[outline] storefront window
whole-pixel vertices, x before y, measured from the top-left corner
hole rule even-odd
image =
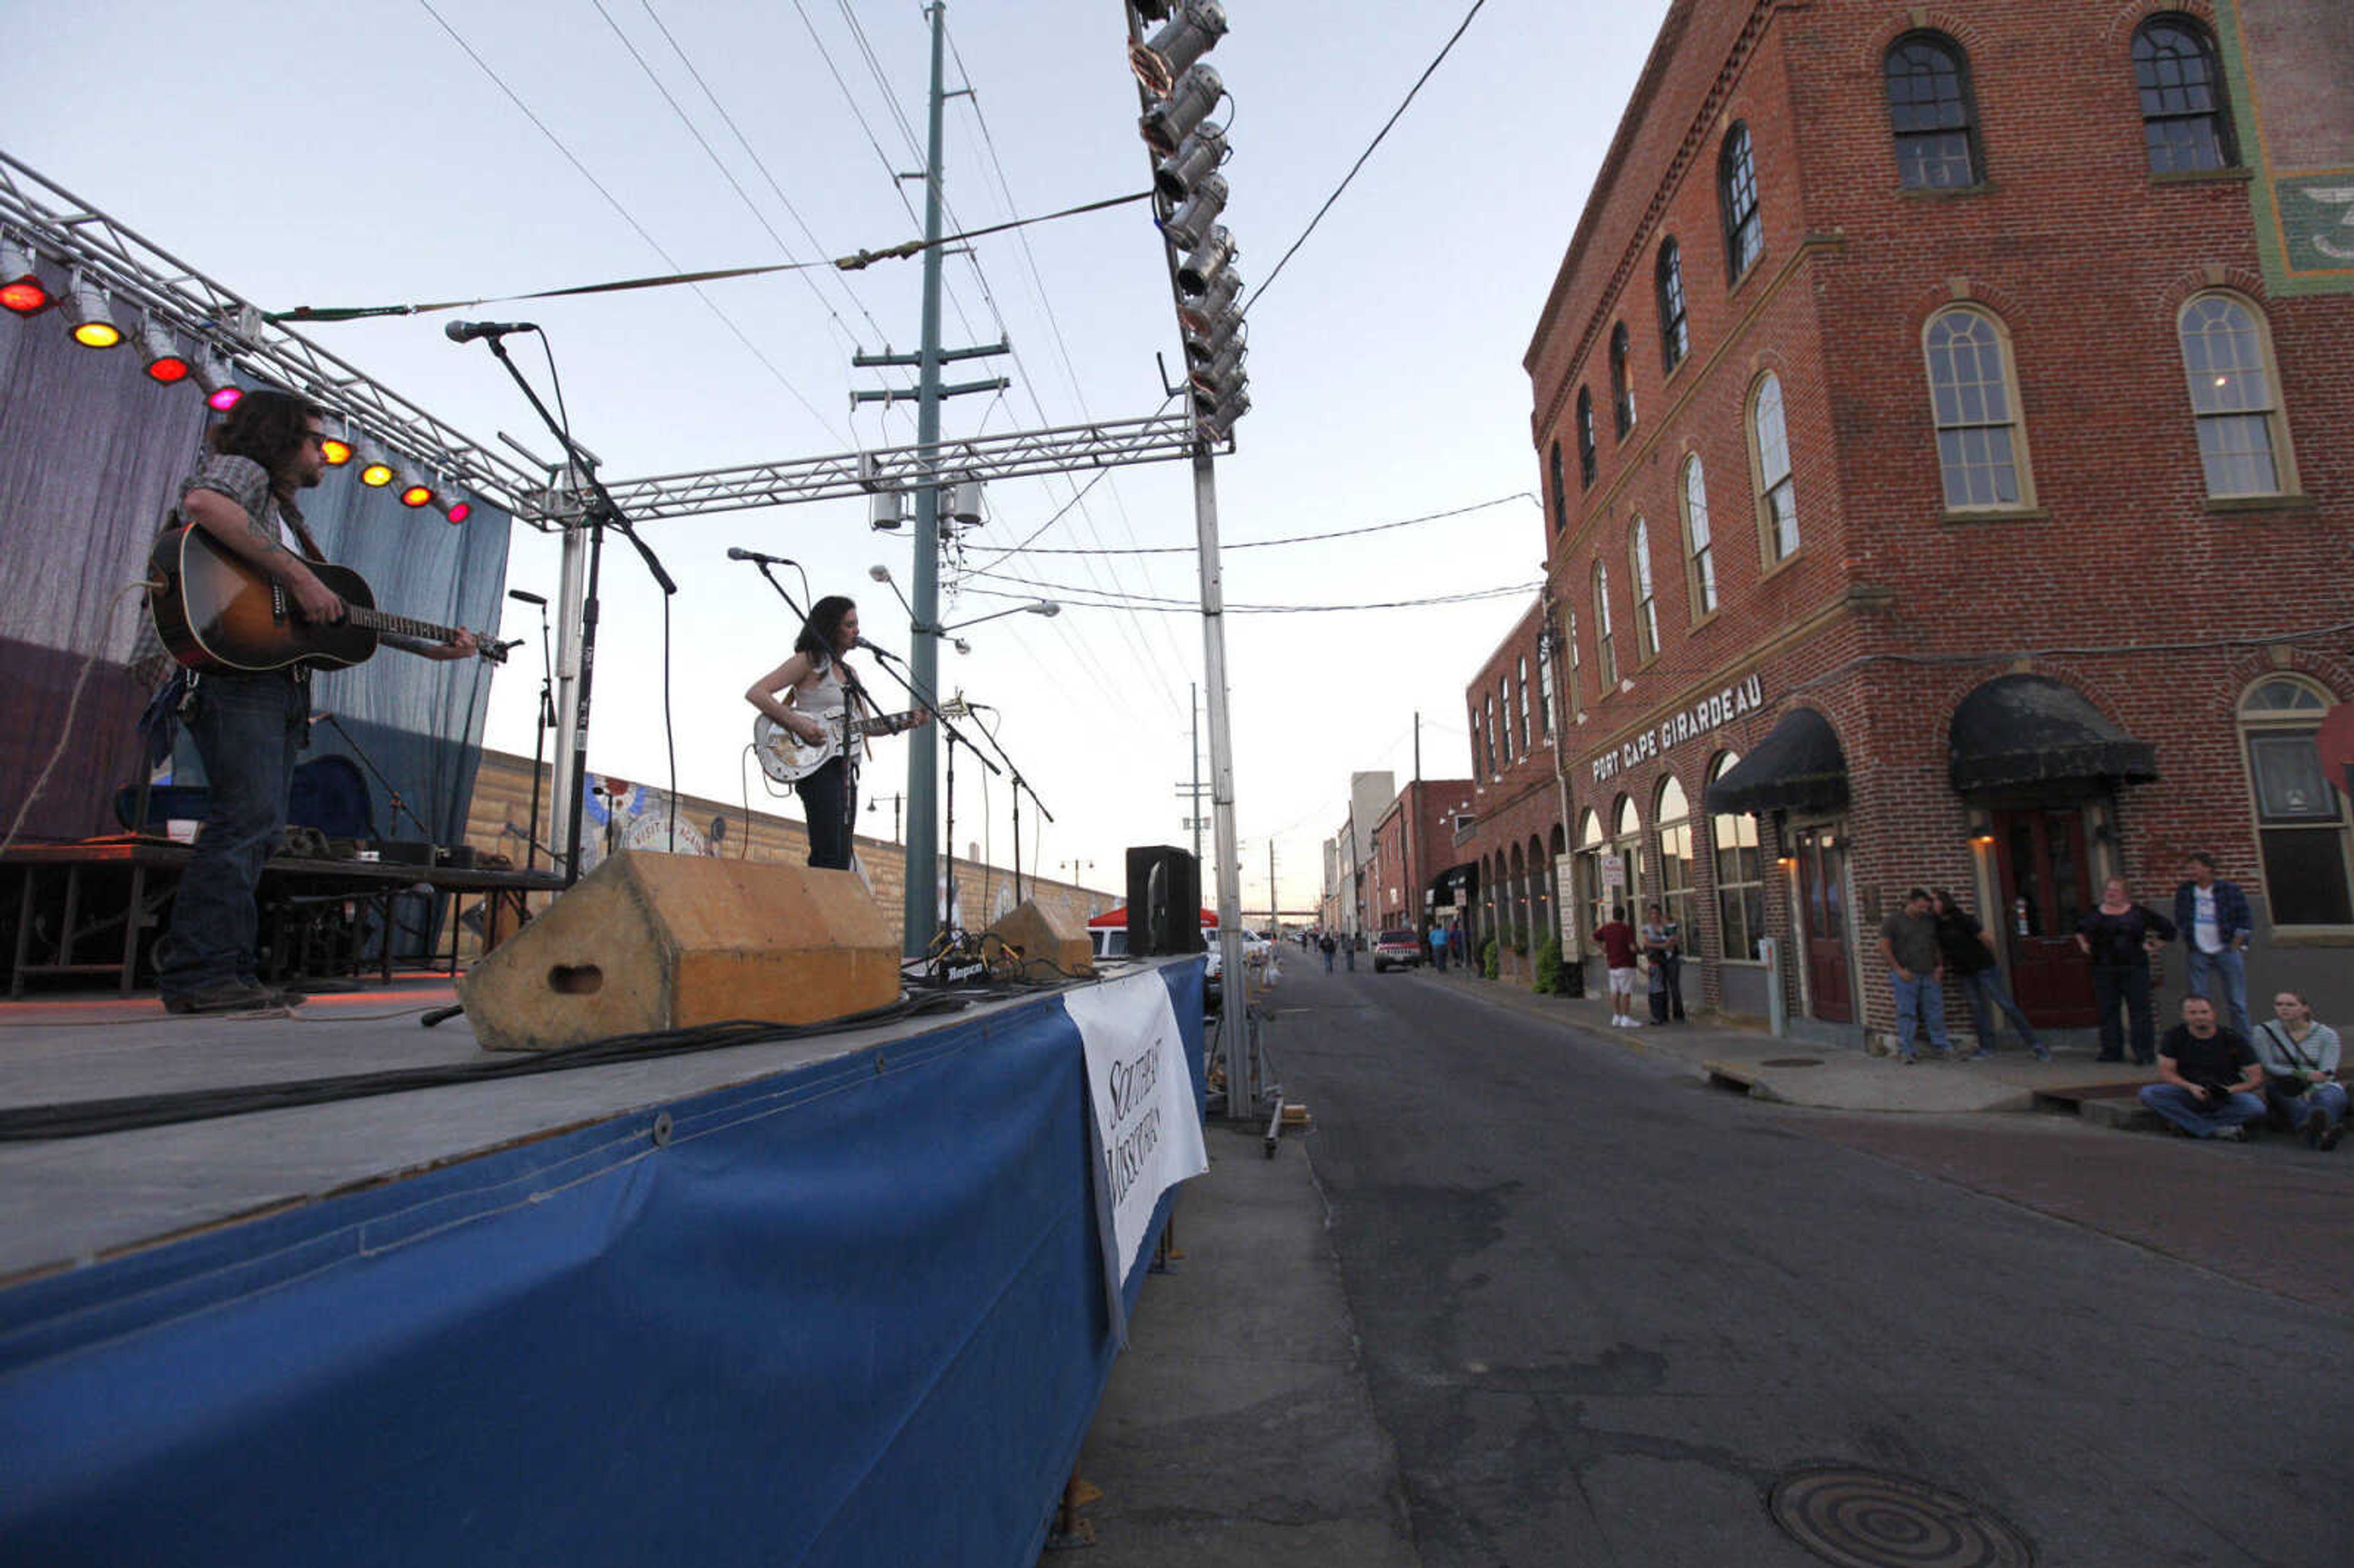
[[[2346,806],[2327,777],[2316,743],[2318,726],[2332,699],[2308,682],[2279,676],[2258,683],[2241,703],[2240,719],[2263,862],[2264,892],[2274,927],[2354,927],[2354,884],[2349,884],[2349,847]]]
[[[1659,882],[1657,901],[1662,905],[1667,918],[1681,927],[1687,952],[1698,935],[1692,921],[1692,836],[1688,800],[1680,784],[1671,777],[1662,782],[1655,810],[1659,842]]]
[[[1581,936],[1583,949],[1588,952],[1596,951],[1592,934],[1607,916],[1602,898],[1601,864],[1604,838],[1596,813],[1589,808],[1580,815],[1578,853],[1575,857],[1575,874],[1578,892],[1586,914]]]
[[[1640,828],[1639,813],[1631,796],[1619,795],[1612,810],[1612,835],[1603,853],[1602,919],[1608,919],[1614,910],[1622,910],[1630,924],[1639,924],[1644,900],[1638,869]],[[1617,866],[1616,885],[1611,884],[1609,866]]]
[[[1765,935],[1764,886],[1756,819],[1747,814],[1715,815],[1709,819],[1719,919],[1720,958],[1730,962],[1759,961],[1758,940]],[[1712,783],[1738,762],[1737,753],[1725,752],[1712,766],[1709,776]]]

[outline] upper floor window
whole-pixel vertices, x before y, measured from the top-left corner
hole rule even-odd
[[[1561,444],[1557,439],[1550,444],[1549,472],[1553,528],[1558,533],[1565,529],[1566,518],[1565,487],[1564,472],[1564,461]]]
[[[2179,333],[2209,495],[2218,497],[2274,494],[2289,491],[2286,431],[2270,366],[2270,345],[2264,318],[2246,300],[2224,292],[2196,295],[2183,306],[2179,320]]]
[[[2132,52],[2151,171],[2157,174],[2205,171],[2236,166],[2239,162],[2218,51],[2212,35],[2198,21],[2179,14],[2166,14],[2147,20],[2134,35]]]
[[[2275,675],[2260,682],[2239,704],[2239,719],[2264,869],[2264,890],[2274,927],[2347,927],[2354,924],[2354,835],[2349,835],[2346,805],[2331,782],[2317,741],[2320,724],[2334,699],[2326,691],[2296,675]]]
[[[1539,661],[1541,736],[1550,740],[1555,733],[1555,708],[1557,701],[1553,657],[1550,656],[1550,644],[1541,650]]]
[[[1475,778],[1493,775],[1487,758],[1487,744],[1479,706],[1475,704],[1469,711],[1469,723]]]
[[[1769,567],[1795,554],[1799,546],[1798,521],[1782,390],[1777,376],[1769,372],[1761,379],[1754,394],[1750,408],[1751,447],[1762,557]]]
[[[1977,310],[1955,307],[1933,316],[1925,329],[1924,339],[1946,505],[1950,510],[2010,507],[2025,503],[2023,437],[2020,426],[2007,334],[1997,321]]]
[[[1976,159],[1974,114],[1964,53],[1951,39],[1935,33],[1917,33],[1897,40],[1884,57],[1884,79],[1901,185],[1909,189],[1966,188],[1979,183]]]
[[[1763,253],[1762,225],[1750,134],[1744,122],[1736,122],[1724,138],[1720,156],[1718,181],[1729,280],[1738,280]]]
[[[1690,598],[1695,620],[1715,613],[1719,602],[1713,565],[1712,544],[1702,459],[1695,453],[1686,459],[1682,471],[1682,510]]]
[[[1633,429],[1637,419],[1630,369],[1630,339],[1628,330],[1622,321],[1614,326],[1609,344],[1609,362],[1616,434],[1622,440]]]
[[[1490,696],[1486,699],[1485,711],[1485,732],[1488,737],[1490,772],[1491,779],[1500,778],[1505,762],[1503,755],[1504,746],[1497,736],[1495,700]]]
[[[1655,278],[1664,371],[1672,372],[1689,351],[1689,330],[1679,246],[1673,238],[1663,239],[1659,253]]]
[[[1635,625],[1638,640],[1638,662],[1647,662],[1657,654],[1659,648],[1658,619],[1650,561],[1650,548],[1647,522],[1638,516],[1632,526],[1629,542],[1630,581],[1634,599]]]
[[[1532,720],[1528,692],[1528,671],[1526,656],[1519,657],[1517,667],[1517,693],[1520,718],[1521,747],[1523,756],[1532,751]]]
[[[1597,677],[1601,692],[1606,694],[1616,685],[1618,678],[1615,654],[1615,642],[1608,599],[1606,565],[1597,560],[1593,569],[1592,580],[1597,641]]]
[[[1501,733],[1503,739],[1504,761],[1508,767],[1525,747],[1515,749],[1511,712],[1511,677],[1507,674],[1500,674],[1497,701],[1499,713],[1501,716]]]
[[[1576,421],[1582,490],[1590,488],[1596,477],[1597,444],[1590,393],[1583,385],[1579,389],[1576,401]]]
[[[1564,606],[1566,616],[1566,646],[1568,667],[1567,694],[1573,715],[1576,714],[1576,705],[1579,701],[1582,689],[1582,659],[1578,637],[1578,622],[1574,607]]]

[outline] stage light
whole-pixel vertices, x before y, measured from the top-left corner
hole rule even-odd
[[[1189,0],[1175,8],[1171,19],[1149,40],[1129,47],[1130,64],[1138,79],[1155,98],[1169,96],[1178,77],[1212,48],[1229,27],[1223,8],[1208,0]]]
[[[414,482],[404,486],[399,493],[399,500],[404,506],[412,509],[421,509],[434,503],[436,500],[436,492],[430,484],[421,482]]]
[[[1213,333],[1218,321],[1232,311],[1244,285],[1240,270],[1230,263],[1213,282],[1209,290],[1198,299],[1179,299],[1178,309],[1181,326],[1184,332],[1204,336]]]
[[[1233,236],[1224,225],[1213,225],[1201,241],[1178,267],[1176,276],[1181,291],[1189,296],[1204,296],[1237,254]]]
[[[358,476],[363,484],[372,488],[384,488],[391,484],[397,475],[393,465],[372,441],[363,440],[358,444],[358,459],[362,465]]]
[[[1208,64],[1196,64],[1178,79],[1172,90],[1145,111],[1140,121],[1140,132],[1156,156],[1166,159],[1175,154],[1225,93],[1222,79]]]
[[[174,384],[189,378],[193,368],[188,359],[180,353],[176,335],[169,327],[151,318],[142,324],[140,338],[145,373],[151,379],[162,384]]]
[[[230,369],[216,350],[209,345],[200,344],[194,369],[194,378],[205,393],[207,406],[216,411],[225,412],[236,406],[242,397],[242,389],[235,384]]]
[[[1176,153],[1159,163],[1154,170],[1155,191],[1170,203],[1182,203],[1193,195],[1200,182],[1213,174],[1226,159],[1229,151],[1221,127],[1205,127],[1188,138]]]
[[[1206,324],[1206,330],[1197,333],[1189,329],[1182,331],[1183,349],[1189,365],[1201,365],[1212,362],[1230,344],[1242,340],[1244,323],[1240,313],[1230,311]]]
[[[1162,226],[1169,238],[1180,249],[1193,250],[1201,245],[1229,196],[1227,182],[1216,174],[1203,175],[1195,184],[1193,196]]]
[[[1249,410],[1251,404],[1246,391],[1238,386],[1227,392],[1216,409],[1199,419],[1200,429],[1213,440],[1223,440],[1230,437],[1235,424]]]
[[[329,436],[323,440],[323,454],[327,466],[334,468],[345,466],[354,459],[355,451],[352,442],[343,437]]]
[[[65,305],[74,340],[87,348],[101,350],[115,347],[122,341],[123,334],[113,320],[111,303],[102,286],[76,272],[73,276]]]
[[[38,275],[37,259],[31,250],[14,238],[0,238],[0,306],[19,316],[30,316],[48,307],[55,301]]]
[[[451,524],[463,524],[471,515],[471,504],[455,487],[445,481],[436,497],[435,504]]]

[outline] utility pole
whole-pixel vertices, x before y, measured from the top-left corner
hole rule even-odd
[[[1202,850],[1201,830],[1203,821],[1198,812],[1202,788],[1200,773],[1199,683],[1189,683],[1189,714],[1192,723],[1191,761],[1192,765],[1192,798],[1193,853],[1198,869]]]

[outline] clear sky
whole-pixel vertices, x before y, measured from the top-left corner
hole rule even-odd
[[[838,255],[918,235],[921,187],[893,177],[918,167],[928,39],[915,0],[355,0],[335,6],[79,0],[0,54],[0,147],[264,308],[488,298],[609,279]],[[1251,412],[1218,476],[1229,605],[1355,605],[1536,583],[1543,546],[1522,352],[1666,2],[1572,5],[1490,0],[1361,175],[1251,312]],[[542,323],[557,355],[576,433],[620,480],[913,441],[912,407],[849,408],[851,389],[906,383],[849,364],[854,351],[913,351],[918,337],[919,263],[455,313]],[[1468,772],[1462,687],[1528,603],[1517,599],[1348,613],[1231,614],[1227,632],[1246,903],[1264,907],[1270,840],[1284,906],[1310,906],[1354,769],[1411,775],[1417,710],[1426,777]],[[1047,873],[1116,890],[1125,845],[1186,842],[1190,685],[1203,671],[1200,616],[1072,607],[1054,620],[1016,615],[970,630],[970,655],[941,654],[941,682],[1002,711],[1000,736],[1057,821],[1023,844]],[[1160,360],[1182,363],[1156,230],[1139,205],[988,238],[948,264],[949,344],[1013,339],[1013,391],[948,403],[946,435],[1143,417],[1162,402]],[[946,187],[956,227],[972,228],[1142,189],[1150,175],[1113,0],[952,0],[947,152]],[[1469,4],[1231,2],[1232,31],[1210,57],[1233,95],[1230,224],[1246,281],[1259,285],[1462,19]],[[748,682],[784,657],[795,628],[731,543],[797,557],[815,591],[854,595],[870,639],[904,652],[907,619],[866,568],[911,575],[908,537],[872,535],[859,506],[843,501],[657,523],[647,533],[677,578],[672,690],[682,790],[741,799]],[[1119,470],[1069,503],[1086,477],[997,485],[960,562],[943,611],[953,624],[1066,584],[1194,602],[1193,555],[1037,554],[1192,546],[1190,471],[1179,463]],[[313,338],[483,443],[506,429],[541,451],[551,444],[484,350],[447,343],[441,315],[305,328]],[[625,548],[609,556],[589,766],[646,780],[663,774],[660,596]],[[529,647],[494,682],[488,744],[530,755],[539,661]],[[1009,859],[1007,795],[960,768],[955,842]],[[509,584],[555,597],[557,542],[518,527]],[[887,742],[864,780],[879,835],[905,780],[905,743]],[[1233,547],[1501,502],[1446,521],[1282,548]],[[538,636],[533,611],[511,602],[504,634]]]

